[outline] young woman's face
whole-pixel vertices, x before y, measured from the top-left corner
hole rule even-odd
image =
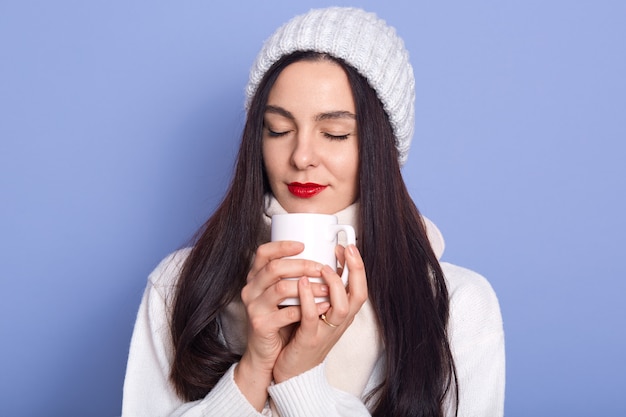
[[[337,63],[324,61],[300,61],[289,65],[280,74],[270,92],[264,117],[263,156],[266,171],[273,194],[287,212],[310,212],[332,214],[352,204],[358,197],[358,143],[355,106],[347,75]]]

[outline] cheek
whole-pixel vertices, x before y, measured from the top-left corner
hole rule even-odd
[[[357,194],[359,189],[359,177],[358,164],[356,164],[353,171],[352,172],[352,177],[350,181],[352,186],[352,189],[355,194]]]
[[[351,180],[352,186],[354,193],[358,193],[359,185],[359,161],[358,150],[355,150],[354,155],[353,153],[349,163],[350,164]]]
[[[270,148],[263,143],[262,152],[263,162],[267,176],[271,179],[274,174],[276,164],[275,159],[275,155]]]
[[[358,167],[359,163],[358,152],[354,149],[350,149],[349,151],[337,152],[333,162],[334,168],[337,173],[342,173],[341,177],[347,181],[355,181],[358,177]]]
[[[275,183],[280,181],[283,176],[284,176],[286,168],[285,155],[281,148],[276,146],[263,146],[263,160],[265,172],[271,186],[274,187]]]

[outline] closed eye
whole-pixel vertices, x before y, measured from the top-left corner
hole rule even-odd
[[[325,132],[325,133],[322,134],[327,138],[331,140],[337,140],[339,141],[348,139],[349,135],[350,134],[340,135],[333,135]]]
[[[280,137],[285,135],[289,133],[289,131],[284,131],[280,132],[274,131],[268,127],[267,128],[268,136],[271,137]]]

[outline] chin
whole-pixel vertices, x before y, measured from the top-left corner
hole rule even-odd
[[[289,213],[308,213],[331,214],[335,214],[331,207],[314,203],[306,200],[297,199],[300,201],[289,201],[285,204],[281,204],[285,210]]]

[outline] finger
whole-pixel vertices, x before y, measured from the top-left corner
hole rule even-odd
[[[250,333],[265,338],[270,337],[278,332],[284,334],[280,337],[284,337],[286,333],[290,333],[288,327],[301,321],[301,316],[299,306],[289,306],[278,310],[277,310],[268,314],[259,314],[251,312],[248,312],[248,329]],[[249,336],[248,341],[251,340]]]
[[[278,279],[277,281],[261,291],[257,298],[251,303],[249,308],[255,311],[258,309],[261,311],[276,310],[285,299],[298,297],[298,291],[297,278],[291,279]]]
[[[276,311],[272,317],[277,328],[284,328],[293,324],[297,323],[301,321],[301,312],[299,306],[288,306],[280,309]]]
[[[313,290],[314,297],[328,297],[329,295],[329,289],[327,284],[323,283],[314,282],[310,280],[311,284],[312,292]],[[320,271],[320,276],[321,274],[321,269]]]
[[[259,246],[257,249],[248,278],[252,277],[268,263],[273,260],[282,258],[284,257],[296,255],[304,250],[304,246],[301,242],[291,241],[277,241],[275,242],[269,242]]]
[[[289,278],[298,278],[302,276],[307,276],[313,278],[320,278],[323,265],[314,261],[302,259],[277,259],[268,263],[257,273],[256,277],[252,278],[257,280],[265,287],[272,285],[282,279]]]
[[[298,279],[294,278],[289,279],[280,279],[276,282],[264,290],[259,290],[255,283],[249,283],[242,292],[242,299],[247,306],[250,312],[259,314],[277,309],[284,300],[288,298],[299,298]],[[324,283],[314,282],[309,282],[310,288],[314,298],[319,297],[329,297],[329,292],[328,286]],[[250,297],[253,291],[259,292],[256,297]]]
[[[345,289],[339,276],[326,266],[322,270],[323,276],[329,286],[331,307],[326,315],[328,320],[332,323],[339,324],[347,320],[350,322],[367,299],[368,295],[366,275],[363,261],[358,250],[355,245],[349,245],[344,252],[346,265],[349,269],[348,281],[349,287]]]
[[[322,264],[313,261],[301,259],[275,259],[268,263],[252,277],[252,270],[249,274],[247,284],[242,292],[242,299],[244,303],[260,296],[269,288],[286,278],[295,278],[305,276],[317,278],[321,277]],[[279,291],[276,295],[279,297],[288,297],[298,295],[292,291],[287,293],[281,291],[289,289],[287,287],[278,286]]]
[[[303,333],[316,332],[317,328],[319,315],[317,312],[318,310],[315,302],[311,284],[308,278],[304,277],[299,280],[298,286],[300,302],[301,320],[300,327]]]
[[[284,328],[288,326],[302,321],[302,307],[301,306],[287,306],[280,309],[271,315],[272,327],[275,329]],[[315,311],[312,316],[307,318],[312,320],[313,323],[317,323],[320,314],[327,312],[330,306],[329,302],[314,303],[314,298],[309,298],[313,300],[314,310]],[[299,284],[301,280],[299,280],[293,284]],[[307,310],[308,314],[312,314]],[[312,287],[309,282],[310,288]],[[309,306],[307,303],[307,309]],[[300,288],[298,288],[299,292]]]
[[[346,263],[349,269],[348,281],[349,287],[348,294],[352,308],[356,307],[360,309],[361,305],[367,300],[368,296],[367,279],[363,260],[356,246],[354,245],[349,245],[346,249]]]
[[[332,323],[339,324],[343,322],[350,312],[350,307],[345,287],[339,275],[327,265],[325,265],[322,270],[322,275],[329,287],[330,301],[331,307],[326,315],[327,317],[332,317]]]
[[[271,295],[272,299],[279,303],[283,301],[287,298],[301,297],[298,281],[304,277],[297,278],[285,278],[281,279],[270,287],[266,292]],[[313,298],[322,297],[328,297],[329,293],[328,287],[325,283],[313,282],[311,277],[306,276]]]

